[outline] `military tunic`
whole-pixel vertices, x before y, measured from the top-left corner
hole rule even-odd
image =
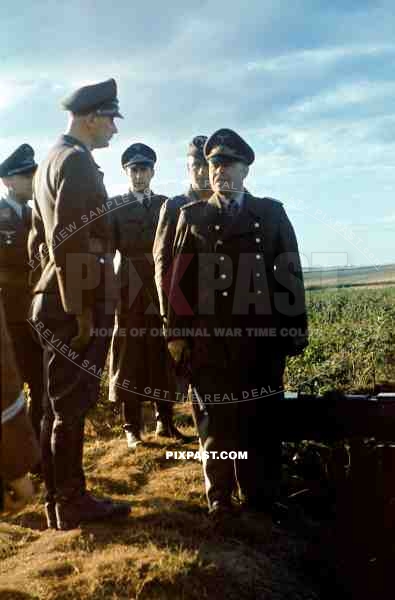
[[[168,339],[185,338],[191,347],[191,382],[195,393],[192,399],[202,447],[208,451],[248,451],[249,460],[217,460],[210,457],[204,460],[204,471],[209,505],[216,501],[228,502],[236,482],[235,466],[239,485],[251,504],[269,503],[274,495],[280,467],[280,434],[265,406],[265,395],[281,394],[285,356],[302,351],[307,339],[307,325],[302,274],[295,235],[281,203],[269,198],[257,198],[245,191],[239,215],[232,219],[222,206],[219,198],[215,193],[208,201],[186,205],[181,209],[174,242],[175,261],[169,298]]]
[[[6,199],[0,199],[0,284],[8,330],[14,346],[15,355],[19,371],[23,380],[29,384],[31,400],[29,407],[29,412],[37,438],[40,434],[40,424],[42,416],[42,403],[44,390],[43,375],[42,348],[33,337],[31,328],[27,321],[32,295],[29,283],[29,275],[30,271],[28,255],[27,243],[31,222],[31,208],[27,204],[23,207],[25,215],[20,216],[13,207]]]
[[[155,285],[152,255],[152,247],[161,207],[166,200],[165,196],[153,194],[147,195],[142,204],[130,193],[124,196],[120,207],[114,212],[117,246],[121,255],[120,271],[121,289],[121,299],[116,312],[116,320],[110,355],[110,400],[123,403],[125,422],[125,426],[140,431],[141,416],[141,401],[154,398],[154,389],[160,401],[156,401],[157,412],[161,420],[171,415],[172,403],[175,399],[173,385],[168,369],[168,357],[162,333],[162,326],[158,308],[158,297]]]

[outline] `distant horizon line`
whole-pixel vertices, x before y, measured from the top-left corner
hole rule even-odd
[[[360,269],[364,269],[368,268],[375,269],[383,267],[391,267],[391,266],[395,268],[395,262],[386,262],[376,265],[369,264],[349,265],[345,265],[323,266],[325,265],[310,267],[301,267],[304,272],[318,271],[323,270],[327,271],[334,270],[345,270]]]

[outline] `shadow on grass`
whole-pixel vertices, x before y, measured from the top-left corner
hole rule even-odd
[[[30,594],[16,590],[11,589],[8,589],[4,590],[0,590],[0,600],[40,600],[39,596]]]
[[[143,473],[133,473],[130,481],[123,481],[115,480],[110,477],[96,476],[90,476],[90,481],[89,490],[98,495],[98,496],[107,495],[111,496],[112,494],[128,496],[136,493],[137,490],[144,486],[147,482],[147,476]]]
[[[43,531],[47,529],[47,525],[46,518],[44,514],[44,506],[38,510],[25,510],[22,514],[10,517],[7,520],[10,524],[17,525],[21,527],[27,528],[38,531]]]

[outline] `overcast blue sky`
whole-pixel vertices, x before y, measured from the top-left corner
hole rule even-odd
[[[110,148],[94,153],[105,174],[105,181],[110,194],[126,191],[127,184],[120,166],[120,154],[129,144],[140,140],[154,147],[159,157],[153,190],[170,195],[181,192],[186,186],[185,152],[188,142],[195,134],[209,134],[221,126],[235,129],[254,147],[257,157],[246,183],[251,192],[281,199],[295,227],[305,265],[395,263],[395,166],[395,14],[392,2],[323,0],[250,0],[246,2],[227,0],[193,3],[182,1],[140,3],[88,0],[12,2],[4,0],[0,25],[1,92],[0,97],[0,160],[25,140],[34,146],[39,161],[66,126],[67,116],[59,107],[61,98],[80,85],[114,77],[118,82],[121,111],[126,119],[119,121],[119,131]]]

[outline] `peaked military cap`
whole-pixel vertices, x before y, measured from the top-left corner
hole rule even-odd
[[[212,158],[221,156],[244,162],[248,165],[252,164],[255,158],[254,150],[233,130],[224,128],[218,130],[207,139],[204,148],[204,152],[206,160],[210,161]]]
[[[88,114],[94,112],[100,116],[109,116],[123,118],[119,111],[119,103],[117,97],[117,85],[114,79],[108,79],[108,80],[94,84],[81,87],[75,91],[69,96],[62,101],[62,107],[67,110],[75,114]]]
[[[123,168],[133,165],[140,164],[152,167],[156,162],[157,158],[156,154],[154,150],[148,146],[142,143],[136,143],[129,146],[124,152],[121,157],[121,161]]]
[[[28,144],[26,143],[19,146],[5,161],[0,164],[0,177],[8,177],[14,175],[34,172],[38,166],[34,160],[34,149]]]
[[[202,135],[198,135],[193,138],[188,147],[188,151],[187,156],[193,156],[200,159],[205,160],[204,151],[204,145],[208,139],[207,136]]]

